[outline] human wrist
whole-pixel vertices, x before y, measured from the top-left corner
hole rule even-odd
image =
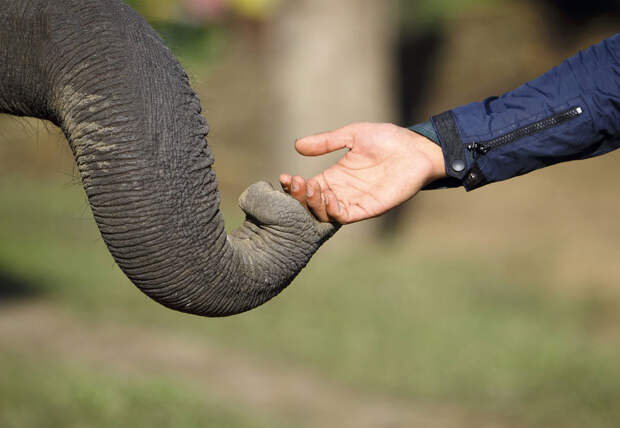
[[[425,185],[439,179],[446,177],[445,165],[443,152],[441,146],[425,136],[417,132],[410,130],[408,130],[410,136],[414,142],[417,150],[428,162],[428,167],[423,181]]]
[[[428,122],[419,123],[408,128],[416,137],[419,140],[420,150],[425,153],[431,165],[430,166],[428,177],[425,181],[425,186],[433,182],[447,177],[445,166],[445,159],[441,145],[440,145],[438,136],[431,122],[427,121]]]
[[[419,138],[423,141],[421,145],[421,149],[430,160],[432,168],[427,184],[433,181],[447,177],[445,166],[444,155],[441,146],[426,137],[420,136]]]

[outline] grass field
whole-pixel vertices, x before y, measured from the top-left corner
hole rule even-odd
[[[122,375],[105,369],[96,371],[91,368],[46,358],[44,364],[41,359],[20,355],[12,355],[4,348],[0,363],[4,374],[0,386],[0,424],[4,427],[121,427],[125,426],[144,427],[176,426],[183,427],[251,427],[262,428],[282,426],[278,422],[247,411],[241,412],[230,403],[223,403],[202,393],[198,394],[189,387],[162,376],[152,375],[147,378],[137,375]]]
[[[350,245],[335,237],[286,292],[262,308],[234,318],[210,320],[173,313],[144,298],[119,271],[100,240],[84,197],[74,179],[59,174],[43,179],[35,175],[11,173],[0,177],[0,288],[4,288],[0,310],[14,315],[0,317],[0,417],[1,426],[228,426],[232,427],[293,426],[348,426],[356,413],[398,426],[410,426],[410,420],[433,421],[419,426],[487,426],[612,427],[620,425],[620,355],[618,298],[608,291],[619,278],[609,277],[609,284],[583,284],[584,293],[560,292],[538,257],[524,255],[528,248],[546,248],[543,240],[509,252],[490,239],[484,248],[469,253],[432,244],[421,227],[402,243]],[[194,364],[200,370],[202,350],[217,349],[217,361],[191,375]],[[225,212],[232,225],[240,221],[238,211],[226,200]],[[126,351],[145,337],[154,338],[140,350]],[[189,360],[184,350],[197,354]],[[54,328],[57,317],[66,320]],[[421,217],[430,209],[420,206]],[[422,204],[432,204],[432,194]]]

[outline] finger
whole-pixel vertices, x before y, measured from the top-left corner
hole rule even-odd
[[[305,180],[299,176],[295,176],[292,178],[290,195],[294,198],[298,200],[303,206],[307,208],[306,201],[306,185]]]
[[[326,212],[328,216],[332,222],[337,222],[341,224],[348,224],[348,213],[346,208],[344,204],[339,201],[333,191],[328,190],[325,192],[325,196],[327,203],[326,208]]]
[[[282,188],[285,192],[290,194],[291,190],[291,183],[292,179],[291,175],[287,174],[282,174],[279,176],[279,180]]]
[[[354,138],[352,132],[346,128],[342,128],[337,130],[326,133],[318,134],[297,140],[295,144],[296,150],[301,154],[307,156],[316,156],[321,155],[345,148],[352,149]]]
[[[314,181],[309,181],[306,201],[308,208],[315,216],[319,221],[325,222],[329,222],[329,218],[326,211],[326,201],[323,193],[319,184]]]

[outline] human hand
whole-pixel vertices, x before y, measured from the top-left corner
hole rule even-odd
[[[347,148],[347,152],[336,164],[307,181],[302,177],[285,174],[279,175],[282,188],[307,208],[321,221],[347,224],[378,216],[409,199],[428,183],[446,176],[442,150],[436,143],[412,131],[390,124],[356,123],[331,132],[306,137],[296,141],[296,150],[304,156],[316,156]]]

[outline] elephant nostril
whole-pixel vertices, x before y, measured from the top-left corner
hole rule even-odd
[[[306,216],[308,221],[312,218],[309,215],[298,202],[283,192],[275,190],[268,182],[260,182],[252,185],[239,197],[239,207],[245,212],[247,216],[254,219],[259,223],[266,225],[273,225],[286,226],[290,225],[292,219],[302,219]]]

